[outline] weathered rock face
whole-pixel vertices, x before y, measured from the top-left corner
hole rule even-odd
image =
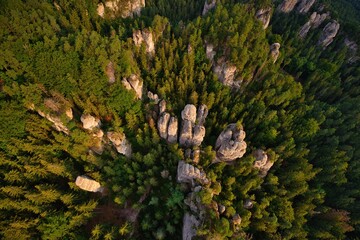
[[[232,219],[232,223],[235,225],[240,225],[242,220],[239,214],[235,214]]]
[[[205,136],[206,131],[204,126],[196,125],[195,126],[193,129],[195,131],[193,132],[192,145],[196,146],[200,146]]]
[[[324,47],[326,47],[332,43],[333,41],[333,40],[337,34],[340,27],[340,25],[338,22],[334,21],[332,21],[325,26],[320,37],[318,41],[318,45],[320,45]]]
[[[97,7],[97,12],[100,17],[104,18],[105,16],[105,12],[107,12],[109,17],[113,18],[115,17],[117,12],[121,11],[121,17],[125,18],[128,17],[133,17],[134,15],[138,15],[139,17],[142,8],[145,7],[145,0],[138,0],[126,1],[126,2],[119,0],[109,0],[105,2],[105,6],[103,3],[99,3]]]
[[[159,115],[160,115],[166,111],[166,101],[165,100],[161,100],[159,103]]]
[[[219,59],[218,63],[214,67],[213,69],[215,74],[217,75],[219,79],[224,85],[232,87],[237,87],[237,83],[234,81],[237,68],[233,65],[229,63],[226,63],[223,58],[221,59]]]
[[[272,9],[270,7],[268,8],[261,9],[256,12],[256,18],[262,22],[264,30],[265,29],[269,26],[269,25],[271,17],[271,11]]]
[[[130,74],[132,75],[128,78],[123,78],[122,83],[126,89],[131,90],[131,89],[135,91],[136,96],[138,99],[142,99],[143,89],[143,82],[140,78],[140,77],[134,74]]]
[[[187,120],[183,120],[182,122],[182,126],[180,135],[179,140],[179,144],[182,145],[190,147],[192,142],[192,132],[193,124],[191,121]]]
[[[226,129],[222,132],[221,133],[217,139],[215,147],[216,153],[217,161],[232,161],[238,158],[240,158],[245,154],[247,145],[245,141],[244,142],[245,134],[245,133],[242,128],[238,127],[234,122],[233,124],[229,124]]]
[[[299,5],[298,4],[297,11],[300,13],[307,13],[313,5],[314,4],[316,0],[302,0]]]
[[[177,142],[178,134],[178,121],[176,117],[171,117],[169,121],[167,132],[167,141],[170,143],[175,143]]]
[[[101,123],[100,119],[98,119],[94,117],[89,114],[83,114],[81,117],[81,121],[83,124],[83,128],[88,130],[92,130],[92,129],[100,127]]]
[[[184,162],[185,161],[179,161],[177,171],[177,181],[181,183],[192,183],[196,180],[202,183],[207,183],[208,181],[204,172],[193,166]]]
[[[183,120],[187,120],[194,124],[195,124],[196,118],[196,108],[195,106],[191,104],[187,104],[184,109],[181,113],[181,115]]]
[[[347,38],[344,40],[344,44],[347,46],[348,50],[348,62],[352,64],[353,63],[357,62],[360,58],[359,56],[357,56],[358,49],[358,45],[353,41],[352,41]]]
[[[112,62],[108,62],[110,63],[106,66],[105,72],[108,78],[108,81],[110,84],[115,83],[115,73],[114,64]]]
[[[320,26],[323,21],[329,16],[329,13],[318,14],[317,12],[313,12],[311,16],[310,17],[309,21],[304,24],[301,28],[299,32],[299,34],[300,38],[304,39],[307,35],[309,31],[311,28],[314,29]]]
[[[150,91],[148,91],[147,95],[149,99],[155,102],[155,104],[158,104],[159,103],[159,99],[158,95],[153,93]]]
[[[200,223],[196,218],[195,216],[188,214],[190,213],[185,213],[183,220],[182,239],[185,240],[191,240],[195,235],[196,237],[196,230]]]
[[[279,50],[281,45],[279,44],[281,43],[273,43],[270,47],[270,53],[273,60],[273,62],[274,64],[277,60],[280,53]]]
[[[256,159],[256,161],[254,163],[254,168],[259,169],[259,174],[261,177],[265,177],[267,174],[267,173],[273,165],[273,163],[269,161],[267,154],[263,151],[263,150],[259,149],[254,152],[254,156]]]
[[[218,206],[218,210],[219,214],[223,214],[225,212],[226,208],[224,205],[220,204]]]
[[[107,138],[111,141],[113,145],[116,149],[118,153],[122,154],[128,157],[130,157],[132,153],[132,148],[130,143],[129,142],[126,138],[125,134],[117,132],[107,132]]]
[[[215,8],[216,4],[216,0],[206,0],[204,6],[202,14],[203,16],[207,14],[207,12],[214,8]]]
[[[103,141],[102,143],[104,133],[103,132],[101,129],[95,128],[95,129],[92,135],[93,136],[92,141],[92,145],[89,149],[96,153],[100,155],[103,153],[104,149]]]
[[[216,54],[216,51],[214,51],[214,47],[213,44],[210,44],[206,43],[206,56],[211,62],[212,64],[214,59],[214,58]]]
[[[161,114],[158,120],[158,121],[157,125],[160,137],[164,139],[167,139],[168,133],[168,126],[170,118],[170,114],[165,112]]]
[[[246,209],[251,209],[253,206],[253,201],[249,199],[245,200],[243,207]]]
[[[299,0],[285,0],[279,5],[278,10],[285,13],[288,13],[292,11],[297,3],[298,3]]]
[[[135,45],[140,47],[143,42],[146,44],[146,52],[150,54],[151,54],[155,53],[155,49],[152,32],[147,29],[145,29],[142,31],[138,30],[133,33],[133,40]]]
[[[91,192],[102,192],[103,190],[103,189],[100,184],[96,181],[88,177],[83,175],[84,176],[78,176],[76,179],[75,184],[80,188],[83,190]]]
[[[197,111],[196,120],[198,125],[203,125],[205,122],[205,120],[208,114],[208,109],[206,105],[202,104],[202,106],[201,104]]]

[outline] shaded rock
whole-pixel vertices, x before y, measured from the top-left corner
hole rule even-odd
[[[196,117],[196,121],[198,125],[204,125],[206,117],[207,117],[208,113],[208,109],[206,105],[204,104],[200,105],[200,106],[197,111]]]
[[[155,104],[158,104],[159,103],[159,99],[158,95],[153,93],[150,91],[148,91],[147,95],[149,99],[155,102]]]
[[[273,165],[273,163],[269,160],[267,155],[266,152],[260,149],[259,149],[254,152],[255,161],[254,164],[254,168],[259,169],[259,174],[261,177],[265,177],[267,174],[267,173]]]
[[[179,139],[179,144],[182,145],[190,147],[192,143],[192,132],[193,124],[191,121],[187,120],[183,120],[182,122],[182,126]]]
[[[280,53],[279,50],[281,45],[279,44],[281,43],[273,43],[270,47],[270,53],[273,60],[273,64],[274,63],[276,62],[278,58]]]
[[[269,8],[267,8],[261,9],[257,11],[255,17],[256,15],[256,18],[262,22],[264,30],[265,29],[269,26],[269,25],[271,17],[271,10],[272,10],[270,6]]]
[[[218,210],[219,214],[223,214],[225,212],[226,208],[224,205],[220,204],[218,204]]]
[[[110,63],[106,66],[106,68],[105,72],[108,78],[108,81],[110,84],[115,83],[115,73],[114,64],[112,62],[108,62]]]
[[[185,155],[183,156],[187,159],[190,159],[192,154],[192,150],[190,149],[186,149],[185,151]]]
[[[192,104],[187,104],[184,109],[181,113],[182,118],[183,120],[187,120],[189,121],[193,124],[195,124],[197,114],[196,116],[196,107]]]
[[[183,220],[182,239],[185,240],[190,240],[195,236],[196,236],[197,227],[201,224],[200,223],[194,215],[190,215],[189,213],[185,213]]]
[[[80,119],[83,124],[83,128],[88,130],[92,130],[94,128],[100,127],[101,123],[100,119],[94,117],[89,114],[82,114],[81,119]]]
[[[203,208],[202,203],[201,205],[201,200],[197,192],[201,191],[201,185],[196,187],[200,187],[200,190],[196,192],[194,191],[189,193],[185,199],[184,198],[184,202],[188,207],[189,205],[190,210],[194,213],[199,213],[201,208]]]
[[[100,17],[104,18],[105,16],[105,12],[107,13],[109,17],[113,18],[117,16],[119,11],[121,13],[121,17],[125,18],[128,17],[133,17],[134,15],[138,15],[139,17],[142,8],[145,7],[145,0],[140,0],[124,1],[126,2],[119,0],[109,0],[104,3],[106,4],[100,3],[98,4],[97,9],[97,13]]]
[[[237,69],[235,66],[230,63],[226,62],[225,62],[224,58],[220,58],[217,62],[217,63],[213,68],[214,73],[217,75],[221,83],[225,84],[224,85],[236,88],[238,88],[240,84],[236,82],[235,81],[235,76]]]
[[[164,170],[162,171],[161,172],[161,177],[165,179],[169,177],[169,171],[168,170]]]
[[[239,214],[235,214],[232,219],[232,223],[235,225],[240,225],[242,220]]]
[[[240,158],[245,154],[247,145],[245,141],[244,140],[245,136],[245,132],[243,131],[242,127],[238,127],[237,124],[233,123],[234,124],[229,124],[225,130],[223,130],[217,139],[215,147],[217,161],[232,161],[238,158]]]
[[[302,0],[299,5],[298,4],[297,11],[300,13],[307,13],[313,5],[314,4],[316,0]]]
[[[214,58],[216,54],[216,51],[214,51],[214,47],[213,44],[210,44],[206,43],[206,57],[211,61],[209,62],[213,63]]]
[[[253,201],[249,199],[246,199],[243,206],[245,209],[251,209],[253,206]]]
[[[198,125],[197,124],[194,128],[193,136],[191,145],[196,146],[200,146],[205,136],[205,131],[206,133],[205,127]]]
[[[348,49],[348,62],[352,64],[353,63],[357,62],[360,58],[358,55],[357,57],[358,48],[358,44],[357,46],[356,42],[352,41],[347,38],[345,38],[344,43]]]
[[[146,46],[146,52],[150,54],[151,54],[155,53],[155,49],[152,32],[147,29],[145,29],[142,31],[138,30],[133,32],[133,40],[135,45],[139,47],[144,42]]]
[[[97,7],[97,13],[100,17],[104,18],[105,14],[105,7],[103,3],[99,3]]]
[[[202,14],[203,16],[207,14],[208,12],[209,11],[214,8],[215,8],[216,4],[216,0],[205,0],[204,8],[203,9]]]
[[[103,190],[103,189],[100,184],[96,181],[86,176],[82,175],[77,177],[75,183],[77,186],[83,190],[91,192],[102,192]]]
[[[134,74],[131,74],[129,78],[123,78],[122,83],[127,90],[131,90],[131,89],[135,91],[136,96],[138,99],[142,99],[143,87],[143,82],[140,78],[140,77]]]
[[[317,12],[313,12],[308,22],[307,22],[300,28],[299,33],[299,37],[303,39],[307,36],[308,33],[311,28],[314,29],[320,26],[323,21],[329,16],[329,13],[318,14]]]
[[[333,40],[337,34],[340,27],[340,25],[338,22],[334,21],[332,21],[325,26],[320,37],[318,41],[318,45],[320,45],[324,47],[326,47],[331,44]]]
[[[166,111],[166,101],[165,100],[161,100],[159,103],[159,115],[160,115]]]
[[[132,148],[130,143],[126,138],[125,134],[117,132],[107,132],[107,138],[111,141],[113,145],[116,149],[118,153],[125,155],[126,157],[130,157],[132,153]]]
[[[298,3],[299,0],[285,0],[278,6],[278,10],[285,13],[288,13],[292,11],[297,3]]]
[[[208,182],[208,181],[204,172],[193,166],[184,162],[185,161],[179,161],[177,171],[177,181],[181,183],[193,183],[195,179],[201,183],[205,183]]]
[[[176,117],[171,117],[169,123],[168,122],[167,137],[167,141],[170,143],[175,143],[177,142],[178,132],[178,121]]]
[[[164,139],[167,139],[168,135],[168,126],[170,118],[170,114],[165,112],[159,117],[157,125],[160,137]]]

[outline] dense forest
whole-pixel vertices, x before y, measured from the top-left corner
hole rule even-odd
[[[360,42],[360,3],[355,0],[315,1],[297,0],[175,0],[112,0],[0,0],[0,188],[0,239],[280,239],[360,239],[360,62],[358,46]],[[180,139],[185,125],[184,113],[190,103],[197,107],[205,106],[208,111],[202,120],[197,118],[193,125],[203,130],[204,135],[199,144],[183,144]],[[229,161],[219,158],[219,140],[230,127],[245,138],[246,153]],[[206,178],[183,182],[179,180],[179,167],[182,162],[205,174]],[[166,115],[179,122],[175,142],[163,136],[160,124]],[[185,219],[189,214],[198,221],[190,238],[185,238]],[[96,191],[83,189],[78,179],[101,185]],[[266,156],[268,169],[257,167],[259,152]]]

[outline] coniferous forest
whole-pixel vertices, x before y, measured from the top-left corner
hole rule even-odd
[[[218,239],[360,239],[360,52],[360,3],[355,0],[139,0],[0,0],[0,239]]]

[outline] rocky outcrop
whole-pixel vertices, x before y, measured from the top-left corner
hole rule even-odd
[[[167,139],[168,135],[168,126],[170,118],[170,114],[165,112],[161,114],[158,120],[157,125],[160,137],[164,139]]]
[[[177,142],[178,134],[178,119],[175,117],[171,117],[169,121],[167,132],[167,141],[170,143],[175,143]]]
[[[357,54],[358,52],[358,44],[357,46],[356,42],[352,41],[347,38],[345,38],[344,43],[348,49],[348,62],[351,64],[357,62],[360,58]]]
[[[194,215],[190,215],[189,213],[185,213],[183,220],[182,239],[185,240],[191,240],[195,235],[196,237],[196,230],[200,223]]]
[[[158,105],[159,107],[159,115],[160,115],[166,111],[166,102],[164,99],[160,101]]]
[[[182,118],[182,126],[179,141],[180,145],[187,147],[200,146],[205,136],[206,131],[203,125],[207,116],[208,112],[206,105],[201,105],[197,111],[195,106],[191,104],[187,104],[181,114]]]
[[[313,12],[309,19],[301,28],[299,32],[299,34],[300,38],[304,39],[307,35],[309,31],[311,28],[314,29],[319,27],[324,20],[328,18],[330,14],[328,13],[318,14],[317,12]]]
[[[245,209],[251,209],[253,206],[253,201],[249,199],[246,199],[243,206]]]
[[[130,157],[132,153],[132,149],[131,145],[127,139],[126,138],[125,134],[117,132],[107,132],[107,137],[116,149],[118,153],[125,155],[126,157]]]
[[[273,60],[273,62],[274,64],[277,60],[279,56],[280,52],[279,50],[281,45],[279,44],[281,43],[273,43],[270,47],[270,53]]]
[[[315,2],[317,0],[302,0],[298,6],[297,9],[298,12],[303,14],[308,12]]]
[[[218,210],[219,214],[223,214],[225,212],[226,208],[224,205],[220,204],[218,204]]]
[[[338,22],[334,21],[330,22],[324,27],[324,28],[320,37],[318,41],[318,45],[320,45],[325,48],[333,42],[333,40],[337,34],[340,27],[340,25]]]
[[[213,44],[207,43],[205,44],[206,50],[206,56],[210,61],[213,65],[214,58],[216,54],[216,51],[214,51],[214,48]]]
[[[99,128],[101,126],[101,122],[100,119],[94,117],[89,114],[82,114],[81,119],[80,119],[83,125],[83,128],[89,130],[91,130],[95,128]]]
[[[258,169],[259,170],[259,174],[261,177],[265,177],[267,174],[267,173],[273,165],[273,164],[274,163],[269,160],[267,155],[266,152],[260,149],[259,149],[254,152],[255,161],[254,164],[254,168]]]
[[[108,78],[108,82],[111,84],[115,83],[115,71],[113,62],[110,61],[108,65],[106,67],[105,71],[106,75]]]
[[[242,220],[239,214],[235,214],[232,219],[232,223],[236,226],[236,225],[240,225],[242,221]]]
[[[166,102],[165,100],[161,100],[158,105],[159,109],[159,115],[157,123],[157,128],[159,132],[160,137],[164,139],[169,143],[176,143],[178,138],[178,119],[175,117],[166,112]]]
[[[142,31],[138,30],[133,32],[133,40],[135,45],[139,47],[144,42],[146,46],[146,52],[150,54],[156,53],[155,52],[155,48],[153,39],[153,35],[151,31],[147,29],[145,29]]]
[[[215,147],[216,153],[216,161],[232,161],[238,158],[240,158],[245,154],[247,145],[244,140],[245,136],[245,132],[241,126],[237,126],[234,122],[233,124],[229,124],[225,130],[223,130],[217,139]]]
[[[101,187],[100,183],[86,176],[82,175],[77,177],[75,183],[80,189],[91,192],[101,192],[103,191],[103,187]]]
[[[237,88],[241,85],[235,81],[235,76],[237,68],[235,66],[228,62],[227,61],[226,63],[224,58],[220,58],[217,62],[213,69],[214,73],[217,75],[219,79],[224,85]]]
[[[103,141],[102,143],[104,133],[103,132],[101,129],[95,128],[95,130],[93,130],[92,139],[92,145],[89,149],[96,153],[100,155],[103,153],[104,149]]]
[[[159,96],[158,95],[153,93],[150,91],[148,91],[147,95],[149,99],[155,102],[155,104],[158,104],[159,102]]]
[[[134,90],[137,98],[140,99],[142,99],[143,89],[143,82],[140,78],[140,77],[134,74],[131,74],[129,78],[123,78],[122,83],[126,89],[130,90]]]
[[[257,11],[255,17],[256,15],[256,18],[262,22],[264,30],[265,29],[269,26],[269,25],[271,17],[271,9],[272,11],[271,7],[267,7],[269,8],[264,8]]]
[[[216,0],[205,0],[204,8],[203,9],[202,14],[203,16],[207,14],[208,12],[209,11],[214,8],[215,8],[216,4]]]
[[[97,8],[97,12],[100,17],[104,18],[106,12],[109,17],[113,18],[117,16],[119,12],[121,13],[121,17],[125,18],[128,17],[132,17],[135,15],[139,16],[142,8],[145,7],[145,0],[138,0],[124,1],[126,2],[119,0],[109,0],[104,3],[106,4],[100,3],[98,4]]]
[[[204,172],[193,166],[184,162],[185,161],[179,161],[177,171],[177,181],[180,183],[190,183],[194,185],[194,181],[198,181],[203,184],[206,184],[208,181]]]
[[[300,0],[285,0],[278,6],[278,10],[285,13],[288,13],[292,11],[298,2]]]

